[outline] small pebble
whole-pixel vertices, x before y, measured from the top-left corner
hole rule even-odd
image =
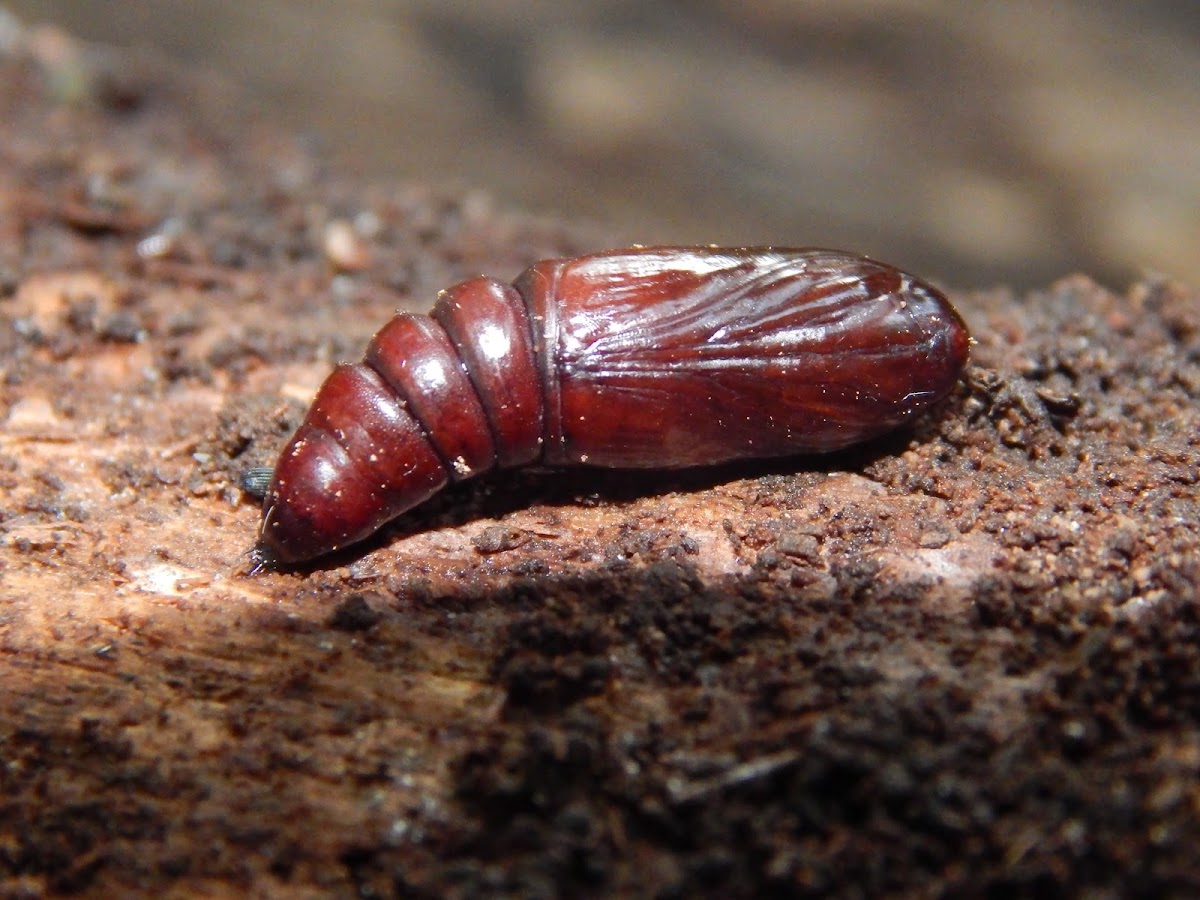
[[[352,223],[342,219],[331,220],[325,227],[323,237],[324,253],[333,267],[342,272],[353,272],[362,270],[370,264],[370,250]]]

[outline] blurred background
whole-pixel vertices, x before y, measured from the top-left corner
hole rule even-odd
[[[839,246],[875,255],[958,286],[1037,285],[1082,270],[1119,289],[1146,271],[1200,283],[1200,3],[1161,0],[964,3],[947,0],[663,0],[143,0],[13,0],[4,5],[27,24],[54,23],[83,38],[154,52],[233,80],[258,108],[287,128],[313,135],[338,166],[357,175],[483,188],[507,207],[592,224],[616,243],[762,243]]]

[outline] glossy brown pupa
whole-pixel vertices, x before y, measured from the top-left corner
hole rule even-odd
[[[429,315],[399,313],[374,336],[361,363],[339,365],[321,387],[303,423],[281,455],[266,495],[255,563],[268,566],[306,561],[358,542],[447,485],[490,470],[532,463],[666,469],[837,450],[896,429],[950,393],[966,362],[970,339],[963,320],[937,288],[894,267],[845,252],[814,249],[681,247],[640,247],[536,263],[510,284],[479,276],[443,291]]]

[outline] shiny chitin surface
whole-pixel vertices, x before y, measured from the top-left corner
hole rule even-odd
[[[545,461],[619,467],[685,467],[738,459],[835,450],[892,430],[946,394],[956,380],[967,355],[968,335],[960,318],[937,290],[889,266],[849,254],[819,250],[647,248],[536,264],[517,281],[543,327],[534,333],[542,364],[549,425]]]
[[[510,285],[482,277],[444,290],[430,316],[399,314],[375,336],[362,363],[338,367],[321,388],[308,415],[279,461],[266,499],[256,558],[261,565],[301,562],[352,544],[438,491],[447,481],[533,461],[645,468],[676,468],[749,458],[832,451],[896,428],[949,393],[967,359],[969,338],[965,325],[945,298],[931,286],[890,266],[836,251],[665,247],[632,249],[535,264]]]

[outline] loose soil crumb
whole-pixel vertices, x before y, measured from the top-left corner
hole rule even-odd
[[[333,361],[354,357],[395,308],[427,310],[439,288],[481,271],[509,279],[535,259],[592,249],[574,228],[500,213],[478,196],[340,180],[302,147],[241,118],[203,86],[153,68],[92,73],[91,90],[69,102],[52,93],[53,75],[17,41],[0,61],[0,116],[10,137],[0,149],[0,723],[0,894],[353,896],[1182,895],[1200,891],[1200,602],[1200,291],[1157,280],[1115,294],[1078,275],[1023,298],[1001,291],[954,295],[979,342],[960,389],[917,427],[849,455],[678,473],[508,471],[451,489],[352,553],[309,571],[246,574],[259,511],[240,488],[243,471],[270,461]]]

